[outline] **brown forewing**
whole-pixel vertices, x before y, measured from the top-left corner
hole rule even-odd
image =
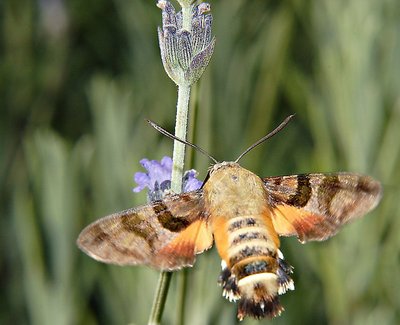
[[[145,264],[159,269],[172,270],[193,265],[195,259],[195,255],[211,247],[213,239],[212,234],[208,226],[208,216],[205,211],[202,190],[176,195],[167,196],[161,201],[156,201],[150,204],[116,213],[98,220],[85,228],[81,233],[77,241],[79,247],[91,257],[102,262],[125,265]]]
[[[340,227],[351,220],[361,216],[373,209],[379,202],[382,190],[379,182],[368,176],[359,175],[350,173],[334,173],[332,174],[310,174],[274,177],[268,177],[263,179],[268,195],[268,203],[271,207],[274,226],[279,235],[289,236],[297,235],[300,241],[305,242],[311,240],[324,240],[336,234]]]

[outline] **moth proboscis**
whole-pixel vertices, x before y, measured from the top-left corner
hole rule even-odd
[[[147,265],[157,269],[173,271],[194,264],[196,255],[210,248],[214,241],[222,261],[222,270],[219,281],[223,288],[223,296],[232,301],[238,301],[238,317],[241,321],[246,316],[257,318],[278,316],[284,310],[277,297],[289,290],[294,290],[294,283],[290,276],[292,268],[285,260],[280,249],[279,236],[297,236],[301,242],[325,240],[337,233],[341,226],[367,213],[377,205],[382,195],[381,184],[371,177],[352,173],[310,174],[268,177],[262,178],[242,167],[236,161],[217,163],[212,166],[201,189],[187,193],[167,195],[161,200],[113,214],[95,221],[82,231],[77,241],[79,247],[87,254],[98,261],[121,265]]]

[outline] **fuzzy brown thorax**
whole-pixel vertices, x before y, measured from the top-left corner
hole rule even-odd
[[[214,165],[210,172],[210,176],[204,187],[205,198],[211,213],[222,215],[226,218],[231,218],[238,215],[253,214],[260,214],[264,212],[266,208],[266,192],[263,186],[262,180],[255,174],[243,168],[239,164],[232,162],[225,162]]]

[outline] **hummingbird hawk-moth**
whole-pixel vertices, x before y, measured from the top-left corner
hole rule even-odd
[[[86,227],[81,233],[77,241],[79,247],[92,258],[102,262],[123,265],[147,265],[157,269],[170,271],[194,265],[196,255],[210,248],[214,241],[222,261],[222,270],[219,281],[223,288],[223,295],[231,301],[238,301],[238,317],[241,321],[246,315],[257,318],[278,316],[284,310],[277,296],[295,288],[290,276],[293,268],[285,261],[280,249],[279,236],[297,236],[302,243],[313,240],[322,241],[336,234],[342,225],[367,213],[377,205],[381,196],[381,187],[379,182],[370,177],[351,173],[311,174],[280,176],[262,178],[242,167],[236,162],[217,163],[212,166],[202,187],[198,190],[180,194],[168,194],[161,200],[113,214],[98,220]]]

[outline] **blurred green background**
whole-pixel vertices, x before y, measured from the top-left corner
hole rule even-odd
[[[143,324],[147,321],[159,273],[145,267],[119,267],[97,263],[78,250],[74,242],[81,229],[96,218],[146,202],[145,193],[132,194],[134,172],[141,170],[140,158],[159,159],[172,153],[172,141],[160,135],[143,121],[148,118],[173,131],[177,89],[163,71],[155,28],[161,24],[161,14],[154,1],[136,0],[2,0],[0,4],[0,210],[0,275],[1,287],[0,324]],[[346,227],[340,234],[326,242],[300,245],[295,238],[282,239],[282,249],[293,267],[296,290],[281,297],[286,310],[278,319],[258,321],[246,320],[241,324],[396,324],[400,321],[400,156],[400,8],[398,0],[252,0],[220,1],[211,1],[217,45],[211,63],[199,83],[193,89],[190,138],[220,160],[232,160],[249,145],[272,129],[287,115],[296,113],[296,117],[285,130],[242,159],[242,166],[262,176],[308,172],[351,171],[370,174],[383,182],[385,194],[380,206],[364,218]],[[220,261],[214,249],[199,256],[195,267],[189,270],[185,310],[185,324],[236,324],[236,306],[222,298],[216,282],[220,271]],[[176,324],[181,274],[173,277],[163,320],[165,324]],[[193,165],[204,178],[210,160],[188,149]]]

